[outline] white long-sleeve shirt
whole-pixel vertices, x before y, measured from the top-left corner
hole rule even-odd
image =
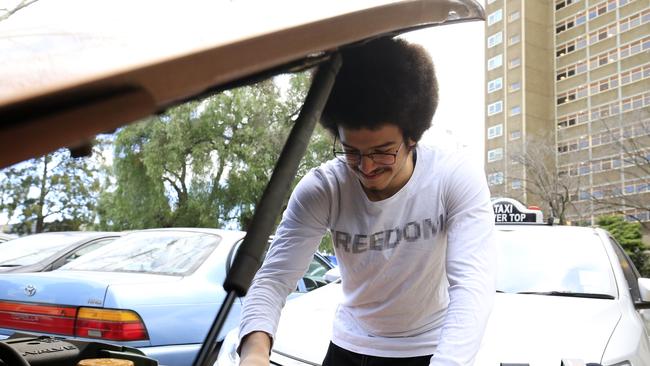
[[[418,146],[416,166],[408,182],[395,195],[380,201],[370,201],[357,178],[344,163],[336,160],[329,161],[305,176],[294,190],[266,259],[256,276],[245,299],[240,330],[241,337],[253,331],[263,331],[273,336],[286,298],[305,271],[326,230],[330,230],[342,277],[343,300],[337,310],[333,327],[332,341],[339,346],[357,353],[386,357],[409,357],[433,354],[430,366],[472,365],[492,306],[495,289],[496,252],[493,238],[494,222],[490,196],[482,168],[455,153]]]

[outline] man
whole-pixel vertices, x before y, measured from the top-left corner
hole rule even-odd
[[[495,292],[495,249],[493,241],[493,213],[483,171],[478,164],[471,164],[457,154],[420,146],[416,144],[430,124],[437,105],[437,84],[432,62],[424,49],[399,39],[380,39],[342,52],[343,63],[320,122],[334,135],[334,159],[307,174],[293,192],[266,259],[253,281],[243,308],[241,327],[241,365],[268,365],[270,349],[285,299],[305,271],[326,229],[331,232],[341,272],[344,297],[336,312],[331,343],[323,365],[471,365],[480,344]]]

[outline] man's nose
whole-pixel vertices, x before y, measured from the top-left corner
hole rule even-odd
[[[374,161],[368,156],[364,155],[362,156],[358,166],[359,170],[363,172],[364,173],[370,173],[375,168],[375,164]]]

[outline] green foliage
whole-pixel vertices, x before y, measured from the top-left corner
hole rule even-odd
[[[290,78],[290,87],[285,94],[270,80],[254,85],[227,91],[198,102],[187,103],[169,110],[164,114],[121,129],[115,138],[114,161],[111,173],[115,180],[104,183],[106,188],[99,201],[100,226],[105,229],[121,230],[154,227],[234,227],[245,229],[253,214],[255,207],[267,183],[305,95],[309,81],[308,74],[300,74]],[[303,176],[308,170],[329,158],[330,139],[320,127],[312,138],[309,149],[299,168],[298,178]]]
[[[327,233],[322,239],[318,249],[319,252],[328,254],[332,255],[334,254],[333,243],[331,235],[332,234],[328,231]]]
[[[63,149],[42,157],[18,164],[0,171],[0,211],[12,219],[19,222],[12,227],[12,232],[23,234],[38,232],[58,230],[62,228],[73,230],[91,226],[95,218],[95,206],[100,186],[98,178],[96,165],[87,158],[72,158],[67,150]]]
[[[642,242],[642,238],[641,225],[637,222],[627,222],[622,216],[612,215],[610,216],[602,216],[597,219],[597,225],[606,230],[619,242],[625,251],[642,275],[650,277],[650,262],[645,252],[645,248]]]

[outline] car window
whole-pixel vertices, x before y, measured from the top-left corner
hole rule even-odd
[[[318,257],[314,256],[304,276],[315,280],[324,280],[325,273],[331,268],[325,262]]]
[[[589,232],[567,235],[566,231],[547,230],[543,234],[522,230],[497,230],[498,266],[497,289],[508,293],[557,291],[609,295],[616,297],[617,293],[612,270],[604,245],[598,236]]]
[[[190,232],[161,231],[159,232],[147,232],[130,234],[116,240],[61,267],[60,270],[79,270],[121,272],[129,272],[176,275],[186,275],[194,271],[218,245],[221,239],[218,235]]]
[[[82,256],[102,247],[103,246],[115,240],[115,237],[110,238],[100,239],[87,244],[75,250],[66,256],[63,263],[67,263],[72,261]]]
[[[641,297],[640,292],[638,285],[638,279],[640,276],[636,268],[633,263],[621,247],[619,243],[615,239],[610,236],[608,236],[624,274],[625,279],[628,285],[628,290],[629,290],[633,300],[636,302],[641,301]]]
[[[2,251],[0,251],[0,266],[6,266],[4,267],[30,265],[36,263],[48,257],[76,241],[82,239],[78,236],[65,234],[48,234],[46,233],[19,238],[7,242],[2,245]]]
[[[308,292],[327,284],[327,282],[324,277],[326,272],[331,268],[328,264],[316,255],[315,254],[311,261],[307,270],[302,278],[302,282],[304,283],[304,291]],[[300,287],[299,285],[295,291],[301,291]]]

